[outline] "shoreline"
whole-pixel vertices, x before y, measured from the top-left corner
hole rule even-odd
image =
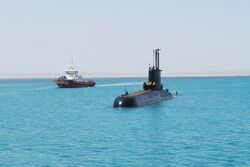
[[[215,77],[217,78],[234,77],[250,77],[250,74],[241,74],[243,75],[237,74],[218,74],[214,75],[212,74],[208,74],[206,75],[162,75],[162,78],[211,78]],[[105,79],[105,78],[109,79],[114,78],[147,78],[147,75],[82,75],[83,79],[85,78],[88,79],[97,78],[95,79],[101,78]],[[56,78],[58,77],[50,76],[30,76],[26,75],[22,76],[9,76],[11,77],[1,76],[0,74],[0,80],[29,80],[33,79],[37,80],[48,79],[52,80]]]

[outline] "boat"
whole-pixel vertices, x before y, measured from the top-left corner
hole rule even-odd
[[[140,107],[157,103],[167,100],[173,99],[173,95],[168,89],[164,89],[162,84],[161,81],[161,71],[159,67],[159,55],[160,49],[158,48],[153,50],[153,60],[155,60],[153,64],[153,67],[150,66],[148,72],[148,81],[143,83],[143,90],[130,93],[128,93],[125,88],[125,93],[115,98],[113,105],[114,108],[121,108],[136,107]]]
[[[89,87],[94,87],[96,83],[92,80],[84,81],[82,77],[78,74],[78,70],[72,65],[67,69],[65,71],[65,75],[59,77],[54,80],[55,84],[60,88],[72,88]]]

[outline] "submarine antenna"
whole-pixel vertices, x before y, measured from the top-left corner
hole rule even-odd
[[[156,64],[158,65],[156,65],[158,70],[159,66],[159,49],[157,47],[157,54],[156,52],[157,56],[157,60]]]
[[[158,70],[159,68],[159,51],[162,50],[158,48],[156,49],[155,50],[155,65]]]
[[[155,57],[154,55],[155,59],[155,65],[154,63],[156,69],[157,67],[157,50],[155,48],[154,53],[155,51]]]
[[[154,52],[156,51],[153,49],[153,70],[154,68],[154,64],[155,66],[154,62],[155,56],[154,58],[155,54]]]
[[[127,95],[128,94],[126,84],[125,85],[125,95]]]
[[[158,68],[161,68],[159,66],[160,60],[159,59],[160,59],[159,55],[160,49],[158,48]]]
[[[156,54],[155,52],[156,61],[155,59],[156,63],[154,64],[156,64],[156,68],[157,70],[158,60],[158,50],[157,49],[155,50]]]

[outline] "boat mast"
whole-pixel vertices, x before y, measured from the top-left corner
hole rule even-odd
[[[73,61],[73,57],[71,57],[71,65],[72,69],[74,66]]]

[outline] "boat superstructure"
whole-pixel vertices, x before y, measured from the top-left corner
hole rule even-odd
[[[96,83],[92,80],[84,81],[82,77],[78,74],[78,70],[73,65],[69,65],[71,66],[65,70],[65,75],[63,75],[56,79],[54,81],[60,89],[61,88],[70,88],[87,87],[91,87],[95,86]]]

